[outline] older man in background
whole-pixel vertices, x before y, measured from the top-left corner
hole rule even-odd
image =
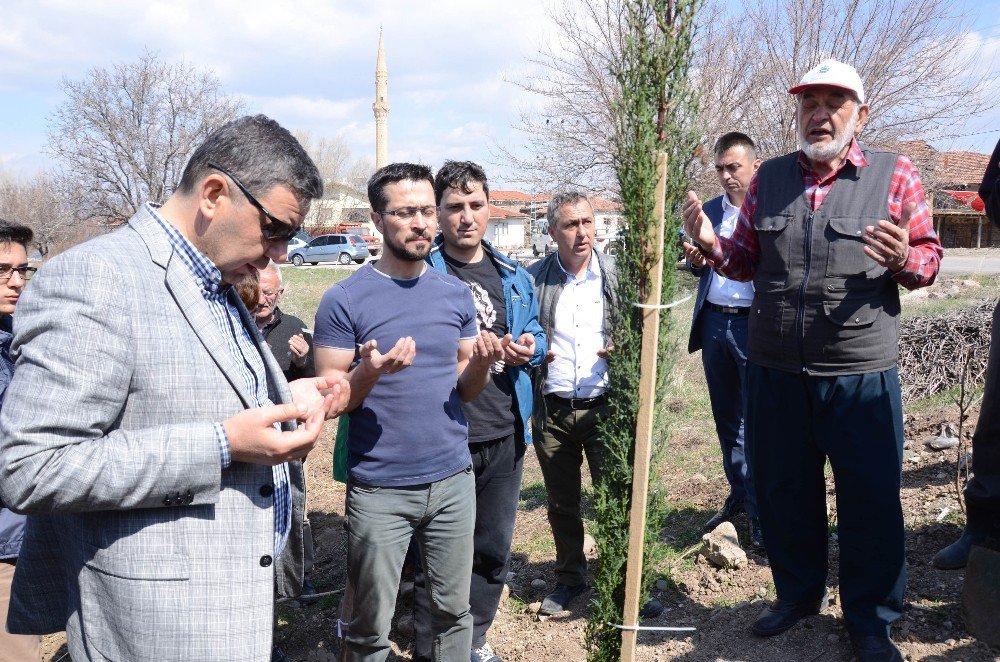
[[[290,381],[303,377],[315,377],[314,361],[310,331],[302,320],[281,310],[280,303],[285,293],[285,289],[280,268],[272,261],[259,274],[260,298],[256,308],[253,312],[258,327],[270,347],[286,378]]]

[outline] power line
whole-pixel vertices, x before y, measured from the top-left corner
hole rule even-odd
[[[927,141],[944,139],[949,138],[963,138],[1000,132],[1000,127],[992,129],[969,133],[963,134],[951,134],[941,135],[924,138],[922,139]]]

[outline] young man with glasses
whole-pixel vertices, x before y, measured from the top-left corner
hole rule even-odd
[[[346,595],[351,607],[342,615],[343,659],[351,662],[385,660],[389,651],[388,635],[404,558],[412,536],[418,540],[432,602],[433,659],[454,661],[468,659],[472,642],[469,596],[476,497],[462,403],[474,399],[490,381],[490,366],[503,358],[507,343],[488,331],[479,331],[471,290],[457,278],[429,268],[425,261],[437,229],[437,211],[430,168],[398,162],[378,170],[367,183],[373,221],[383,235],[384,251],[377,263],[368,263],[326,292],[317,311],[315,331],[317,373],[334,377],[346,376],[351,384],[347,502],[348,562]]]
[[[294,515],[303,491],[287,462],[304,457],[316,442],[325,417],[338,415],[346,404],[348,383],[336,380],[302,379],[289,386],[232,287],[247,273],[284,259],[288,241],[323,188],[317,168],[294,138],[274,121],[261,115],[234,120],[217,129],[193,152],[177,189],[163,205],[145,204],[121,230],[90,240],[49,260],[20,301],[13,350],[19,361],[6,396],[19,404],[0,411],[0,495],[10,507],[29,514],[6,627],[12,632],[38,634],[64,630],[73,660],[177,661],[234,659],[263,662],[271,658],[274,590],[295,596],[301,582],[301,518]]]
[[[26,226],[0,219],[0,405],[4,401],[7,387],[14,373],[14,360],[11,354],[11,345],[13,338],[13,313],[27,281],[36,270],[27,263],[27,248],[33,237],[33,231]],[[16,514],[5,508],[0,499],[0,662],[32,662],[41,660],[40,640],[39,635],[9,634],[5,627],[15,567],[24,532],[25,516]]]
[[[531,380],[527,369],[540,364],[546,352],[545,337],[539,324],[533,281],[524,269],[484,240],[490,214],[488,181],[482,167],[472,162],[447,161],[435,176],[435,195],[438,203],[441,232],[428,258],[433,268],[461,279],[473,294],[479,328],[510,339],[503,360],[492,367],[489,383],[475,399],[462,405],[469,427],[468,447],[471,453],[476,487],[475,501],[476,515],[470,600],[473,623],[472,662],[502,662],[485,639],[496,615],[507,572],[522,475],[525,445],[531,442],[529,423],[533,406]],[[414,597],[415,660],[430,660],[432,647],[430,602],[424,579],[418,575]]]

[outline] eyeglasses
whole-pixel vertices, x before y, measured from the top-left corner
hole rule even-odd
[[[298,232],[297,228],[277,218],[264,207],[250,192],[235,175],[225,168],[211,162],[206,165],[227,175],[240,190],[251,204],[264,214],[270,224],[261,223],[261,231],[265,240],[273,242],[286,242],[295,237]]]
[[[402,220],[408,220],[415,217],[418,213],[425,218],[435,218],[439,214],[436,206],[427,205],[419,207],[404,207],[394,210],[388,210],[378,213],[381,215],[392,215]]]
[[[0,264],[0,282],[8,282],[15,272],[19,273],[24,281],[30,280],[32,276],[37,270],[37,268],[25,265],[15,267],[12,265],[4,264]]]

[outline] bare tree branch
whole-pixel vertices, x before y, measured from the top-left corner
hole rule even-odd
[[[79,218],[97,218],[107,225],[115,225],[129,218],[146,200],[161,201],[168,197],[177,185],[188,156],[213,130],[242,112],[241,102],[223,94],[217,77],[183,62],[166,63],[149,53],[135,61],[117,64],[107,69],[93,68],[82,81],[64,79],[62,87],[67,98],[50,116],[48,152],[60,163],[67,185],[73,190],[74,213]]]
[[[855,65],[864,81],[871,113],[861,138],[871,145],[885,146],[949,131],[956,124],[1000,102],[1000,88],[994,85],[996,74],[973,74],[978,53],[960,47],[968,35],[963,16],[946,0],[748,0],[736,16],[717,0],[700,12],[700,28],[695,39],[695,62],[692,73],[700,92],[700,124],[704,139],[701,164],[708,166],[710,144],[722,133],[739,129],[755,139],[763,156],[775,156],[795,150],[794,100],[786,90],[823,59],[834,58]],[[622,0],[581,0],[556,6],[552,13],[557,38],[532,62],[542,73],[513,84],[540,97],[542,110],[523,113],[516,127],[528,137],[525,152],[499,148],[522,184],[539,191],[569,185],[615,194],[612,157],[617,125],[612,113],[619,95],[610,74],[623,53]],[[692,173],[707,190],[716,186],[707,168]]]

